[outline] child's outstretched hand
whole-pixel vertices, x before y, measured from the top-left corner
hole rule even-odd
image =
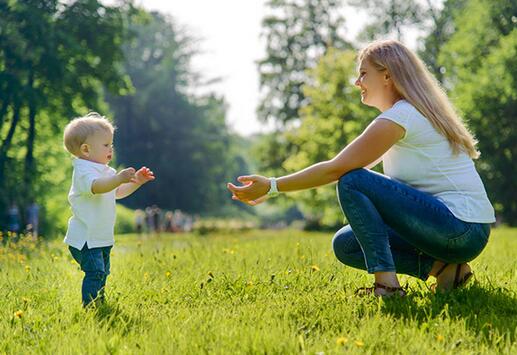
[[[155,179],[154,173],[148,168],[144,166],[137,171],[136,172],[133,181],[134,182],[141,185],[147,183],[145,182],[151,181]]]
[[[135,177],[135,169],[131,167],[121,170],[122,171],[118,172],[117,176],[119,177],[121,183],[125,183],[133,181]]]

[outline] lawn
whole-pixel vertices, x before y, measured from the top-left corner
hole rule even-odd
[[[311,233],[294,230],[215,233],[204,236],[191,234],[144,237],[133,235],[119,235],[112,256],[112,273],[108,279],[107,304],[96,310],[84,311],[79,303],[82,274],[61,241],[37,244],[28,241],[0,243],[0,353],[82,353],[86,354],[127,353],[221,354],[260,353],[277,354],[390,353],[426,354],[447,353],[517,353],[517,229],[500,228],[493,231],[487,249],[472,264],[477,277],[467,288],[436,296],[427,289],[429,284],[402,276],[402,282],[411,287],[407,297],[383,300],[371,297],[363,298],[354,295],[354,289],[372,283],[371,275],[344,266],[335,259],[331,249],[332,233]]]

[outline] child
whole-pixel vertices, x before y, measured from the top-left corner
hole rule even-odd
[[[69,245],[69,249],[73,257],[79,264],[85,274],[82,285],[82,302],[85,307],[95,300],[104,302],[104,289],[107,277],[110,272],[110,251],[114,243],[115,205],[115,200],[130,195],[143,184],[154,179],[154,174],[150,169],[143,167],[137,171],[131,167],[117,172],[107,165],[112,158],[113,151],[112,147],[114,128],[106,118],[93,112],[85,116],[74,119],[66,127],[64,131],[64,143],[67,150],[76,157],[73,162],[73,171],[72,184],[68,197],[72,209],[73,215],[69,220],[67,233],[63,242]]]

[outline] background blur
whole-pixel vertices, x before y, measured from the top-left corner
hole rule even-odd
[[[481,157],[476,163],[495,208],[499,223],[517,225],[517,192],[516,183],[517,130],[513,129],[517,113],[517,0],[448,0],[444,1],[362,0],[281,0],[262,2],[260,9],[260,39],[250,31],[249,43],[242,37],[231,46],[244,52],[261,45],[253,67],[258,83],[249,81],[250,88],[258,86],[256,100],[252,94],[244,103],[255,112],[251,118],[235,99],[239,95],[223,89],[221,83],[234,80],[236,76],[200,66],[198,58],[207,54],[202,29],[190,27],[175,14],[175,4],[180,10],[182,1],[170,1],[161,13],[157,2],[106,1],[0,0],[0,230],[5,231],[16,221],[21,232],[38,217],[40,235],[61,237],[71,213],[66,199],[71,181],[71,158],[62,146],[62,129],[72,118],[97,110],[116,123],[114,168],[149,166],[158,178],[130,197],[119,201],[118,233],[134,229],[134,210],[154,206],[153,210],[180,211],[196,220],[236,220],[266,227],[279,227],[293,223],[308,229],[336,228],[344,223],[332,186],[283,196],[253,209],[232,201],[224,185],[240,174],[255,172],[270,176],[293,172],[315,162],[330,158],[349,142],[378,114],[360,103],[359,91],[352,86],[356,73],[355,51],[371,39],[396,37],[414,48],[439,80],[478,139]],[[234,33],[248,33],[238,11],[216,12],[208,7],[199,6],[199,14],[212,13],[223,28],[231,23]],[[224,62],[239,63],[237,52],[227,51]]]

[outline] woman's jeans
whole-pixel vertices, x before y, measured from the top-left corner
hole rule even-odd
[[[78,262],[81,267],[81,269],[85,274],[82,285],[82,302],[85,307],[95,300],[102,302],[104,301],[104,290],[106,283],[107,277],[110,273],[110,253],[112,246],[88,249],[86,242],[81,251],[69,245],[69,249],[74,259]]]
[[[471,260],[478,256],[487,244],[490,231],[489,224],[465,222],[455,217],[443,203],[433,196],[383,175],[366,169],[352,170],[340,178],[337,188],[340,204],[349,224],[337,232],[333,240],[333,249],[338,260],[347,265],[373,273],[378,272],[395,272],[414,276],[426,281],[436,259],[448,263],[463,263]]]

